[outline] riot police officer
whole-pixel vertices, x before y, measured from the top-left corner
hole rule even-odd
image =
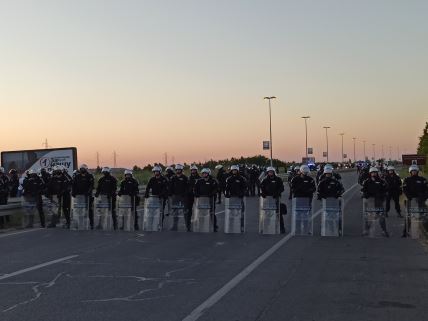
[[[134,230],[139,230],[138,218],[137,207],[140,201],[139,194],[139,183],[133,176],[133,172],[130,170],[124,170],[124,179],[120,182],[120,186],[119,190],[118,195],[119,196],[125,195],[130,196],[131,200],[132,207],[131,209],[134,215]]]
[[[187,194],[188,190],[188,180],[187,176],[183,174],[184,165],[180,164],[175,164],[175,171],[176,171],[175,175],[170,178],[169,185],[169,195],[172,199],[172,205],[173,207],[178,204],[184,205],[184,216],[186,224],[190,222],[189,217],[190,215],[188,209],[186,199]],[[178,227],[178,222],[179,218],[176,216],[174,216],[173,221],[173,225],[171,229],[172,231],[176,231]],[[189,226],[186,227],[189,228]]]
[[[325,168],[324,171],[324,178],[319,182],[317,190],[318,198],[318,200],[329,198],[338,198],[342,196],[344,192],[344,188],[341,182],[333,176],[333,170],[330,168]]]
[[[58,199],[58,213],[53,214],[51,222],[48,226],[48,228],[56,227],[56,224],[60,221],[61,211],[62,211],[66,220],[65,228],[70,229],[70,190],[71,182],[68,177],[64,174],[63,170],[58,166],[54,166],[52,175],[47,185],[47,197],[51,198],[55,195]]]
[[[267,175],[263,180],[260,185],[261,191],[261,197],[266,198],[264,197],[270,196],[274,198],[277,204],[277,214],[279,215],[280,223],[280,231],[282,234],[285,233],[285,228],[284,219],[282,214],[286,214],[280,212],[280,205],[281,195],[284,191],[284,184],[281,178],[277,176],[274,167],[269,167],[266,169]]]
[[[294,178],[300,174],[300,166],[294,166],[290,172],[287,179],[290,190],[289,195],[289,200],[291,200],[293,196],[292,192],[291,183]]]
[[[86,164],[82,164],[80,167],[78,172],[76,172],[72,182],[72,196],[75,197],[78,195],[82,195],[86,197],[88,203],[89,209],[89,220],[91,229],[95,228],[94,227],[94,223],[93,200],[94,176],[88,171],[88,167]]]
[[[384,178],[387,184],[386,210],[386,215],[387,217],[390,210],[390,204],[391,200],[393,200],[398,217],[402,217],[400,205],[399,200],[400,196],[402,193],[402,182],[399,176],[397,175],[393,166],[387,166],[387,173]]]
[[[190,167],[190,175],[188,179],[188,205],[187,205],[189,213],[186,217],[187,221],[186,220],[186,224],[188,231],[190,231],[191,225],[191,220],[193,216],[193,212],[194,198],[195,198],[194,193],[194,189],[197,181],[201,178],[198,172],[198,168],[195,164]]]
[[[103,167],[101,171],[103,175],[98,181],[95,197],[99,197],[101,195],[105,195],[108,199],[112,209],[112,217],[114,230],[117,230],[118,226],[117,222],[116,207],[116,203],[117,179],[111,175],[111,169],[108,167]]]
[[[228,174],[224,169],[223,165],[220,164],[216,166],[215,169],[217,169],[217,173],[216,177],[218,184],[217,200],[217,204],[221,204],[221,196],[223,192],[224,194],[226,183],[226,181],[228,177]]]
[[[226,181],[225,194],[225,198],[236,197],[242,198],[245,196],[247,189],[248,188],[246,179],[240,174],[239,170],[239,166],[235,165],[232,165],[230,169],[231,169],[231,176],[228,177]]]
[[[208,197],[210,200],[211,210],[211,214],[213,218],[214,226],[214,232],[217,232],[218,228],[217,223],[217,218],[215,212],[215,202],[214,198],[218,190],[218,184],[216,180],[211,176],[211,170],[207,168],[203,168],[201,172],[202,178],[196,181],[194,188],[194,195],[196,198],[203,197]]]
[[[291,184],[291,192],[294,198],[299,197],[304,198],[306,197],[312,199],[314,194],[316,190],[316,185],[314,179],[308,175],[311,171],[307,165],[302,165],[299,170],[299,174],[292,179]]]
[[[45,189],[43,182],[40,178],[35,171],[31,169],[27,171],[27,175],[24,179],[22,184],[23,188],[23,193],[24,197],[32,197],[36,199],[37,209],[39,214],[41,227],[45,227],[45,218],[42,205],[42,195]],[[27,228],[33,228],[33,216],[31,216],[30,221]]]
[[[403,191],[408,200],[417,199],[421,203],[425,202],[428,198],[428,181],[423,177],[419,175],[419,167],[416,165],[411,165],[409,168],[409,176],[404,179],[403,184]],[[410,226],[411,218],[407,216],[403,233],[403,237],[407,237],[408,233],[408,229]]]
[[[165,199],[168,195],[168,181],[165,177],[161,175],[162,170],[159,166],[155,166],[152,170],[153,175],[150,179],[146,187],[145,194],[145,198],[149,198],[152,194],[152,196],[156,196],[162,199]]]
[[[385,199],[387,191],[387,184],[379,175],[379,169],[376,167],[371,167],[369,171],[370,178],[366,179],[363,183],[362,191],[363,195],[363,198],[375,198],[375,199],[383,202]],[[386,224],[386,220],[384,216],[380,216],[379,222],[384,234],[384,236],[389,237],[389,234],[387,230]]]

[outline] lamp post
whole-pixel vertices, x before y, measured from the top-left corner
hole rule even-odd
[[[303,118],[305,121],[305,128],[306,144],[306,161],[307,163],[308,155],[308,140],[307,125],[307,119],[311,118],[309,117],[311,116],[302,116],[304,117],[300,117]]]
[[[328,129],[332,127],[326,126],[322,127],[325,129],[326,133],[326,155],[327,153],[326,158],[328,164],[329,161],[329,150],[328,135]]]
[[[366,161],[367,157],[366,152],[366,142],[364,139],[363,144],[364,157],[364,161]]]
[[[354,147],[353,145],[354,158],[354,162],[356,162],[356,139],[358,138],[354,137],[351,139],[353,139]]]
[[[268,96],[263,98],[268,100],[269,108],[269,118],[270,136],[270,162],[271,168],[273,165],[273,157],[272,140],[272,125],[271,108],[271,100],[277,98],[274,96]]]
[[[342,167],[344,163],[344,145],[343,141],[344,135],[346,133],[341,133],[339,134],[341,137],[342,143],[342,147],[341,152],[342,150],[342,157],[341,155],[342,161]]]

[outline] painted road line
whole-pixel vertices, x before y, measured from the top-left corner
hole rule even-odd
[[[0,233],[0,238],[2,238],[17,235],[33,232],[45,230],[44,228],[34,228],[36,229],[31,229],[22,231],[9,233],[1,234]]]
[[[43,268],[49,266],[78,257],[78,255],[73,255],[69,256],[50,261],[40,264],[27,268],[10,273],[6,274],[0,276],[0,281],[6,279],[23,274],[29,272]]]
[[[293,237],[290,233],[284,237],[265,252],[249,265],[242,271],[216,292],[212,295],[205,301],[201,304],[188,315],[181,321],[195,321],[199,319],[204,313],[207,310],[213,306],[218,302],[250,274],[273,254]],[[343,196],[357,186],[359,184],[353,184],[343,195]],[[318,216],[322,211],[322,210],[317,211],[314,216]]]

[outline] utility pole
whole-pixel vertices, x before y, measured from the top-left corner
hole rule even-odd
[[[326,146],[327,150],[326,151],[327,155],[326,158],[328,164],[329,161],[329,150],[328,135],[328,129],[332,127],[326,126],[322,127],[326,130]]]
[[[51,147],[52,146],[49,146],[47,138],[46,138],[42,145],[43,147],[44,145],[45,149],[47,149]]]
[[[364,160],[365,162],[367,158],[366,151],[366,142],[364,139],[363,143],[364,155]]]
[[[114,164],[114,168],[117,168],[117,155],[116,151],[113,152]]]
[[[356,139],[358,138],[354,137],[351,139],[353,139],[354,147],[353,145],[354,149],[353,147],[354,157],[354,162],[356,162]]]
[[[166,167],[168,164],[168,155],[166,151],[164,154],[164,161]]]
[[[341,155],[342,161],[342,167],[344,163],[344,145],[343,141],[344,135],[346,133],[340,133],[339,135],[341,136],[342,146],[342,150],[341,148],[342,152],[342,157]]]
[[[99,156],[99,152],[96,153],[97,168],[101,167],[100,166]]]
[[[271,100],[277,98],[274,96],[267,96],[263,98],[266,99],[267,99],[269,104],[269,121],[270,139],[269,145],[270,149],[270,165],[272,168],[273,164],[273,156],[272,137],[272,125],[271,106]]]
[[[300,117],[303,118],[305,122],[305,129],[306,145],[305,143],[306,149],[305,153],[306,155],[306,162],[308,162],[308,135],[307,124],[307,120],[311,117],[309,116],[304,116]]]

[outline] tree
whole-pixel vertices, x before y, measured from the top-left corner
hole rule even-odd
[[[418,155],[424,155],[428,157],[428,122],[426,122],[423,132],[422,136],[419,137],[419,142],[417,152]],[[428,163],[425,167],[425,170],[428,170]]]

